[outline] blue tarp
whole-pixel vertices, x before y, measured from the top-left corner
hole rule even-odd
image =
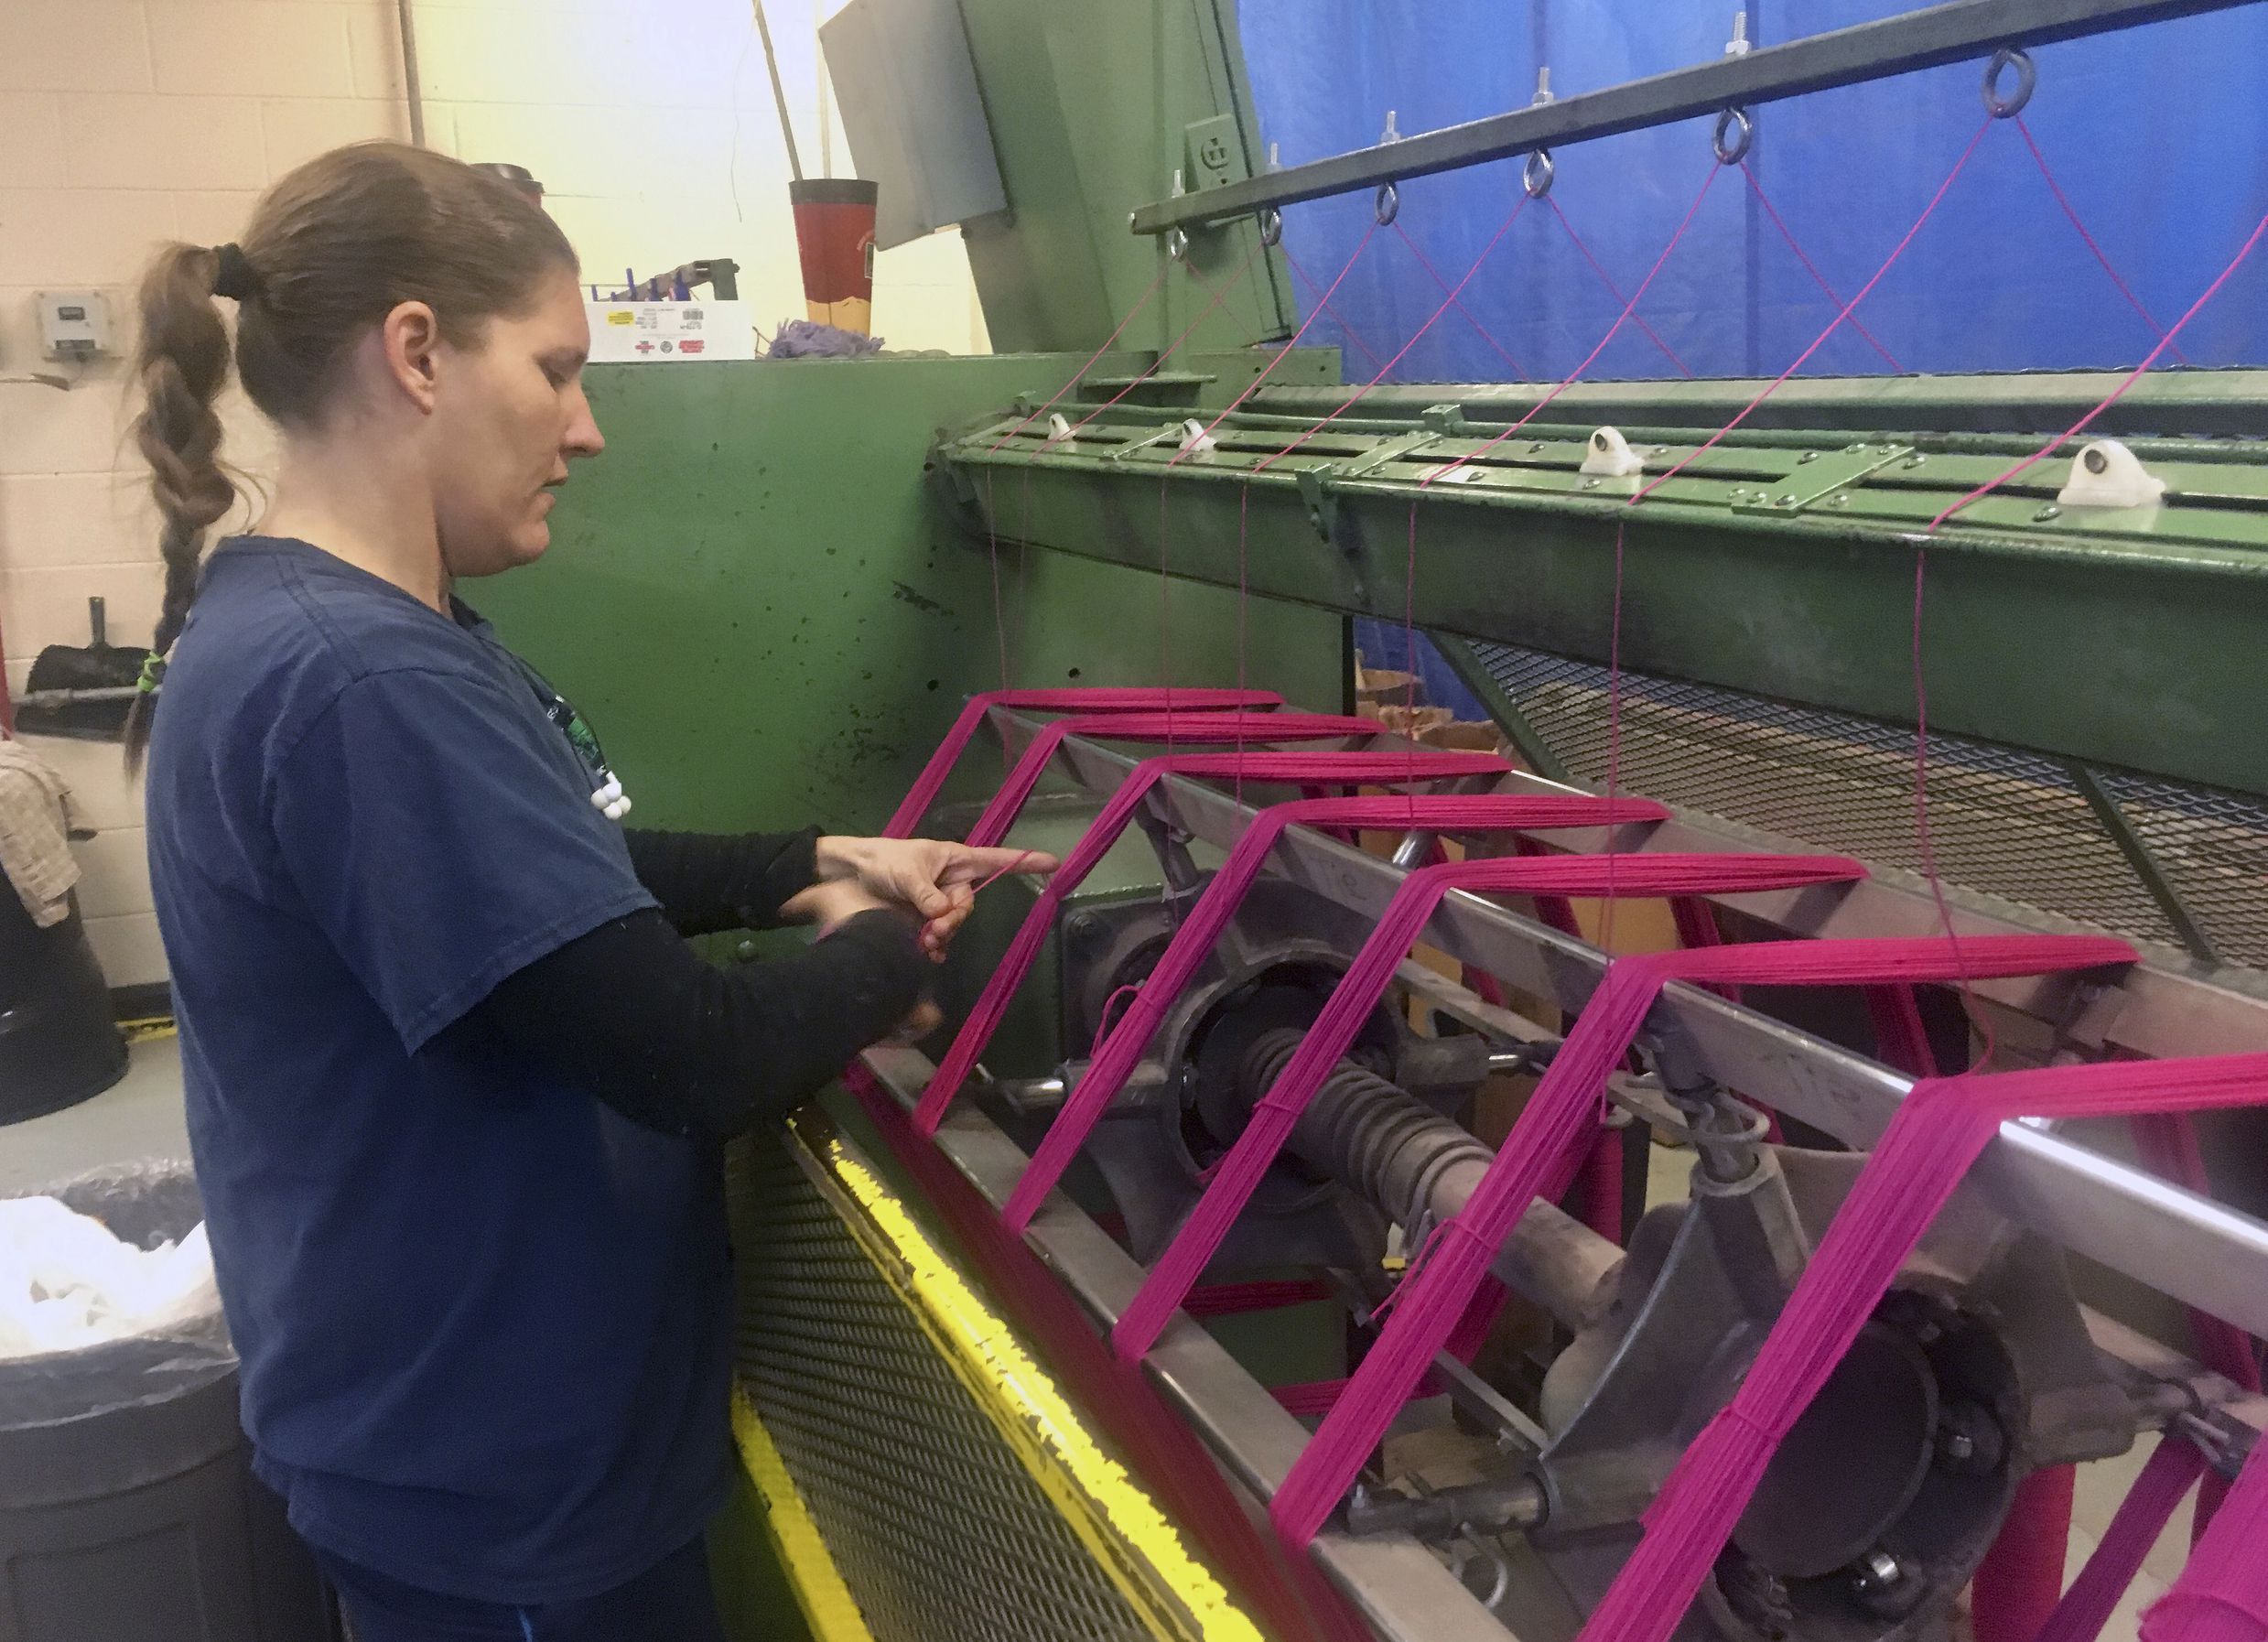
[[[2165,325],[2186,310],[2268,209],[2268,5],[2040,49],[2038,88],[2024,117],[2078,212],[2149,311]],[[1287,166],[1376,142],[1390,108],[1404,136],[1524,105],[1546,62],[1561,97],[1718,57],[1730,36],[1733,6],[1683,0],[1240,0],[1243,36],[1262,131]],[[1906,370],[1929,372],[2132,366],[2157,340],[2109,279],[2061,211],[2013,122],[1987,129],[1960,178],[1858,315]],[[1864,283],[1925,206],[1983,121],[1980,64],[1942,68],[1759,108],[1750,167],[1820,274],[1846,297]],[[1777,375],[1835,311],[1735,170],[1722,171],[1637,311],[1695,375]],[[1496,347],[1453,310],[1413,347],[1388,380],[1561,379],[1590,352],[1621,308],[1546,207],[1529,206],[1463,294]],[[1712,168],[1707,119],[1582,145],[1559,153],[1553,199],[1625,296],[1637,286]],[[1375,232],[1331,304],[1368,353],[1326,314],[1308,340],[1345,345],[1348,381],[1366,381],[1433,312],[1442,295],[1407,243],[1390,230]],[[1518,162],[1507,161],[1402,184],[1399,226],[1453,285],[1519,200]],[[2268,251],[2261,252],[2182,334],[2182,351],[2197,365],[2260,364],[2268,351]],[[1325,286],[1345,268],[1372,219],[1366,195],[1289,209],[1284,242],[1306,275]],[[1749,0],[1749,38],[1762,45],[1908,10],[1899,0]],[[1666,349],[1631,325],[1599,354],[1588,377],[1678,375]],[[1891,367],[1846,325],[1811,358],[1806,374],[1882,373]],[[1400,631],[1366,622],[1365,654],[1396,665]],[[1294,277],[1304,313],[1315,294]]]

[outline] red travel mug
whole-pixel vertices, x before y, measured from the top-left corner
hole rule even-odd
[[[805,178],[789,182],[809,319],[864,335],[870,330],[872,272],[878,184],[856,178]]]

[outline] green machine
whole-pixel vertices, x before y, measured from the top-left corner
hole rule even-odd
[[[859,158],[923,221],[961,222],[997,356],[596,367],[590,392],[610,453],[566,494],[552,554],[485,600],[504,632],[586,707],[648,825],[878,827],[971,694],[1003,687],[1245,684],[1323,711],[1350,699],[1348,621],[1409,618],[1446,653],[1517,757],[1503,793],[1632,792],[1671,816],[1616,848],[1681,854],[1832,850],[1870,869],[1842,889],[1709,898],[1727,939],[2107,931],[2140,960],[2076,978],[1977,982],[2004,1051],[2041,1059],[2207,1054],[2268,1048],[2268,746],[2255,706],[2268,623],[2268,464],[2254,443],[2268,381],[2254,372],[2154,373],[2051,459],[1930,524],[2105,396],[2114,379],[2073,375],[1788,382],[1713,443],[1760,382],[1390,385],[1351,404],[1334,353],[1280,350],[1298,319],[1271,248],[1281,205],[1492,158],[2202,9],[2224,0],[1969,0],[1274,173],[1249,104],[1229,0],[853,0],[826,37]],[[1207,1273],[1246,1313],[1177,1316],[1138,1367],[1102,1345],[1258,1095],[1266,1029],[1298,1030],[1434,840],[1413,830],[1391,857],[1295,826],[1057,1199],[1014,1234],[999,1214],[1126,992],[1135,991],[1267,794],[1173,777],[1055,919],[979,1075],[933,1138],[907,1123],[934,1066],[922,1049],[872,1052],[839,1096],[733,1159],[747,1494],[718,1535],[740,1630],[773,1636],[789,1604],[823,1638],[1247,1637],[1565,1642],[1611,1583],[1668,1464],[1707,1410],[1665,1391],[1738,1379],[1692,1341],[1755,1344],[1912,1078],[1852,1010],[1672,987],[1608,1096],[1638,1138],[1739,1132],[1744,1183],[1631,1208],[1628,1247],[1539,1201],[1493,1265],[1528,1322],[1470,1359],[1447,1355],[1312,1545],[1288,1551],[1260,1523],[1313,1429],[1301,1395],[1359,1365],[1391,1262],[1463,1202],[1524,1081],[1588,1001],[1609,955],[1528,906],[1453,894],[1424,935],[1461,976],[1407,963],[1345,1077],[1331,1133],[1295,1129],[1274,1200]],[[1767,1475],[1777,1527],[1744,1526],[1678,1636],[1936,1638],[2033,1470],[2110,1455],[2158,1431],[2233,1471],[2262,1425],[2260,1400],[2190,1348],[2182,1306],[2268,1334],[2268,1229],[2255,1177],[2169,1186],[2104,1133],[2008,1129],[1897,1306],[1889,1302],[1801,1456]],[[1065,852],[1134,762],[1107,739],[1072,737],[1012,840]],[[966,1005],[1032,902],[1003,884],[963,938],[942,991]],[[1939,907],[1914,830],[1917,576]],[[950,831],[999,781],[998,746],[979,742],[930,825]],[[1949,990],[1919,1000],[1957,1053],[1965,1026]],[[1809,1145],[1766,1143],[1745,1097],[1781,1113]],[[1043,719],[1003,707],[988,728],[1012,751]]]

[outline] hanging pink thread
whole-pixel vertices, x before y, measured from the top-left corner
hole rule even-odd
[[[1766,216],[1808,274],[1831,302],[1840,308],[1847,307],[1797,239],[1764,189],[1753,168],[1744,159],[1740,165],[1741,173]],[[1904,373],[1905,369],[1853,313],[1849,319],[1852,328],[1895,373]]]
[[[988,454],[995,451],[1069,394],[1094,366],[1117,342],[1128,327],[1156,293],[1164,280],[1170,263],[1161,261],[1150,285],[1105,340],[1055,394],[1015,424],[988,448]]]
[[[1375,369],[1380,364],[1380,356],[1369,346],[1345,319],[1324,299],[1317,302],[1317,311],[1328,314],[1338,327],[1344,339],[1366,356]],[[1280,244],[1276,248],[1286,265],[1306,288],[1312,297],[1323,297],[1324,294],[1320,286],[1301,266],[1286,245]]]
[[[1398,217],[1393,225],[1394,230],[1437,287],[1449,294],[1453,306],[1477,334],[1503,361],[1516,380],[1524,380],[1527,373],[1518,362],[1462,299],[1463,281],[1453,291],[1414,238],[1403,228]],[[1528,198],[1524,193],[1504,227],[1507,229],[1528,203]],[[1504,230],[1500,229],[1496,238],[1502,238]]]
[[[1445,287],[1445,297],[1396,352],[1378,367],[1372,376],[1333,410],[1280,450],[1265,459],[1251,470],[1256,475],[1294,452],[1367,395],[1455,304],[1460,306],[1461,294],[1517,221],[1528,202],[1524,194],[1453,287]],[[1396,220],[1394,228],[1415,253],[1416,245]]]
[[[1941,924],[1949,938],[1959,944],[1935,858],[1928,806],[1928,697],[1923,655],[1928,541],[1955,513],[2038,464],[2082,432],[2125,394],[2171,346],[2182,329],[2209,303],[2268,233],[2268,214],[2263,216],[2233,257],[2136,367],[2102,399],[2066,430],[1991,480],[1951,502],[1930,520],[1915,549],[1911,661],[1916,703],[1915,816],[1917,853]],[[1965,981],[1962,989],[1973,1020],[1979,1016]],[[1985,1018],[1985,1057],[1992,1050],[1990,1021]]]
[[[1785,369],[1707,440],[1644,486],[1628,500],[1633,504],[1643,500],[1741,426],[1758,407],[1802,367],[1852,315],[1893,268],[1948,194],[1993,123],[1989,116],[1979,127],[1929,200],[1869,279]]]
[[[1620,290],[1579,233],[1555,198],[1546,195],[1545,200],[1564,232],[1612,298],[1624,306],[1631,319],[1669,360],[1683,377],[1690,379],[1693,373],[1675,351],[1643,318],[1635,314],[1635,302],[1625,303]]]
[[[1420,481],[1421,488],[1429,487],[1449,473],[1463,468],[1488,450],[1508,439],[1579,380],[1630,319],[1661,270],[1686,234],[1713,183],[1718,167],[1713,162],[1682,219],[1643,279],[1612,325],[1575,369],[1539,399],[1525,415],[1470,452],[1430,472]]]
[[[2117,290],[2142,319],[2155,337],[2168,340],[2166,332],[2123,278],[2079,215],[2020,113],[2012,118],[2057,203]],[[2172,351],[2187,365],[2187,357],[2176,345]]]
[[[1167,349],[1109,397],[1093,407],[1053,443],[1075,436],[1105,411],[1113,407],[1157,373],[1222,304],[1229,293],[1237,287],[1264,248],[1257,243],[1224,284],[1215,288],[1193,264],[1188,266],[1192,275],[1207,293],[1209,299],[1194,319],[1168,344]]]
[[[1298,348],[1313,324],[1328,308],[1329,297],[1334,295],[1357,263],[1376,233],[1378,224],[1374,220],[1366,229],[1345,265],[1318,302],[1317,308],[1305,319],[1291,338],[1255,376],[1200,433],[1165,463],[1168,470],[1184,460],[1265,383],[1270,374]]]

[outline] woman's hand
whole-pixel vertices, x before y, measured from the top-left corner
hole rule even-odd
[[[883,902],[905,907],[923,920],[921,942],[934,961],[942,961],[950,941],[973,907],[977,887],[1009,870],[1042,875],[1055,870],[1059,863],[1051,855],[1006,848],[977,848],[945,841],[822,837],[817,842],[815,859],[822,890],[831,883],[854,883]]]
[[[903,913],[903,904],[880,898],[859,879],[849,878],[816,882],[789,900],[781,910],[784,918],[815,923],[821,939],[848,919],[876,910]],[[924,996],[882,1042],[913,1044],[934,1031],[943,1021],[941,1010]]]
[[[822,937],[846,920],[869,911],[895,909],[898,903],[878,897],[856,879],[830,880],[822,879],[788,900],[780,909],[783,921],[815,923]]]

